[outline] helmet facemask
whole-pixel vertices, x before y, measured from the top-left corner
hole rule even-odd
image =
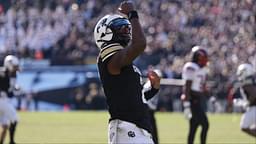
[[[193,52],[192,61],[196,63],[201,67],[205,67],[207,65],[208,61],[208,56],[207,52],[203,49],[199,49]]]
[[[199,53],[198,60],[198,64],[202,67],[206,66],[208,62],[208,57],[206,53],[207,52],[201,51],[199,51],[200,55]]]

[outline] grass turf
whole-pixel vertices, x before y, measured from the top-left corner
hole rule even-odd
[[[79,111],[77,112],[19,112],[20,121],[18,127],[17,126],[16,140],[18,144],[53,144],[51,143],[60,144],[81,144],[86,143],[90,144],[97,143],[107,143],[107,125],[109,116],[107,112],[85,111]],[[256,144],[256,139],[241,132],[239,128],[239,125],[241,114],[208,114],[209,117],[210,127],[207,140],[207,143],[230,144]],[[182,113],[157,112],[156,116],[158,127],[159,138],[161,144],[181,144],[186,143],[188,128],[188,122],[184,118]],[[201,129],[198,129],[195,141],[195,143],[199,143],[199,137]],[[7,137],[6,142],[9,141]]]

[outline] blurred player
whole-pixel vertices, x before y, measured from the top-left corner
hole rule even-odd
[[[244,99],[248,104],[248,107],[246,111],[242,116],[240,126],[242,130],[243,131],[248,134],[252,136],[256,137],[256,87],[255,70],[254,70],[252,65],[247,63],[239,65],[237,72],[238,79],[241,85],[240,87],[240,91]]]
[[[200,136],[201,144],[205,144],[206,142],[207,134],[209,125],[207,116],[205,112],[205,110],[203,106],[203,97],[207,96],[206,89],[205,91],[206,75],[206,70],[203,68],[207,65],[208,59],[207,52],[199,46],[196,46],[192,48],[192,58],[191,62],[188,62],[184,65],[182,74],[182,78],[185,80],[184,93],[182,96],[183,101],[184,111],[186,118],[189,119],[189,125],[188,144],[193,144],[195,135],[197,129],[201,124],[202,128],[201,134]]]
[[[158,144],[158,132],[155,116],[155,110],[156,112],[159,97],[160,96],[156,95],[159,90],[160,86],[161,72],[158,70],[149,70],[148,77],[149,81],[146,82],[143,87],[144,87],[143,90],[145,100],[144,100],[146,104],[147,103],[149,110],[150,118],[152,126],[152,133],[154,144]]]
[[[0,122],[2,126],[2,130],[0,140],[0,144],[4,143],[4,140],[9,127],[10,143],[11,144],[15,144],[14,137],[15,132],[18,119],[17,117],[17,113],[15,108],[10,102],[8,97],[12,97],[14,92],[17,88],[16,83],[16,74],[19,69],[19,62],[18,58],[12,55],[9,55],[5,57],[4,62],[4,66],[0,71],[0,92],[1,90],[0,99]]]
[[[142,96],[143,83],[140,70],[132,63],[136,57],[142,53],[146,47],[146,40],[140,24],[138,14],[132,1],[123,1],[120,5],[118,10],[125,16],[115,14],[107,15],[100,19],[94,30],[94,36],[96,44],[100,50],[98,58],[98,68],[100,77],[107,100],[108,108],[110,115],[108,134],[109,132],[108,141],[110,143],[145,143],[149,144],[153,142],[151,134],[152,130],[147,105],[143,103]]]

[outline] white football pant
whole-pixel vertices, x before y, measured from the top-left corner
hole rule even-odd
[[[133,144],[154,144],[151,134],[147,131],[143,129],[136,126],[135,124],[128,122],[116,119],[117,120],[111,120],[109,124],[108,131],[108,143],[111,144]]]
[[[10,103],[9,98],[5,97],[0,97],[0,124],[4,125],[8,125],[12,122],[18,121],[18,118],[16,110],[14,106]]]
[[[256,106],[250,106],[252,107],[248,107],[247,111],[243,114],[241,119],[240,126],[242,128],[249,129],[247,128],[252,129],[256,129]]]

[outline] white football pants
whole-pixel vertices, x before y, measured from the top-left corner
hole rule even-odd
[[[111,144],[150,144],[154,144],[151,134],[147,131],[143,129],[138,127],[134,124],[129,122],[116,119],[117,120],[111,120],[109,124],[108,131],[108,143]]]
[[[242,115],[240,125],[241,128],[245,128],[248,129],[246,128],[252,129],[256,129],[256,106],[250,106],[252,107],[248,107],[247,111]]]
[[[16,110],[14,106],[10,103],[9,98],[5,97],[0,97],[0,124],[4,125],[8,125],[12,122],[18,121],[18,118]]]

